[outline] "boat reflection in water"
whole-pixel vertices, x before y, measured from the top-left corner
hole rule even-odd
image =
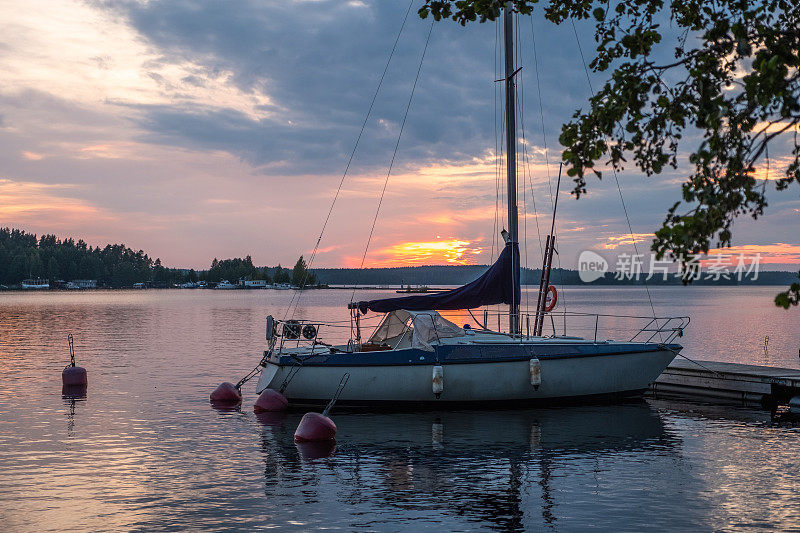
[[[565,487],[554,488],[554,478],[564,477],[577,462],[581,468],[568,475],[589,479],[588,484],[595,484],[599,460],[630,461],[643,465],[650,456],[668,456],[670,461],[679,455],[680,442],[665,427],[657,411],[644,401],[623,404],[541,409],[396,413],[339,413],[334,416],[338,427],[337,445],[315,450],[296,449],[290,437],[299,417],[291,413],[281,423],[274,419],[261,429],[267,497],[274,498],[279,487],[298,484],[316,492],[330,494],[336,501],[316,502],[322,507],[317,511],[341,514],[350,505],[354,520],[364,502],[379,508],[389,521],[410,512],[426,511],[499,529],[518,529],[524,520],[553,525],[558,519],[553,511]],[[307,460],[327,455],[330,459]]]

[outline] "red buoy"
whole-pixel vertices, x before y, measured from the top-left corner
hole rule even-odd
[[[234,385],[229,382],[223,382],[211,393],[210,400],[212,403],[225,404],[237,404],[241,402],[242,398],[241,393]]]
[[[259,396],[254,405],[254,411],[257,412],[283,411],[287,409],[288,405],[288,401],[285,396],[278,391],[267,387]]]
[[[66,366],[62,372],[62,384],[67,387],[78,386],[87,386],[87,373],[85,368],[77,366]]]
[[[325,441],[334,440],[337,431],[337,427],[331,419],[321,414],[313,412],[309,412],[304,415],[297,428],[294,435],[294,440],[296,443],[301,442]]]
[[[288,416],[287,411],[261,411],[254,414],[256,419],[262,426],[272,427],[283,426]]]
[[[62,372],[62,383],[63,387],[85,387],[87,384],[87,373],[85,368],[76,366],[75,361],[74,344],[73,335],[68,333],[68,341],[70,352],[70,364],[67,365]]]
[[[86,398],[87,392],[87,385],[62,385],[62,397],[66,399],[75,399]]]
[[[330,457],[336,452],[336,443],[333,439],[327,441],[305,442],[299,442],[296,444],[300,457],[304,460],[311,460]]]

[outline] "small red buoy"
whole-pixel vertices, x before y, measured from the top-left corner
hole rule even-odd
[[[300,442],[296,444],[301,459],[306,460],[312,460],[330,457],[336,452],[336,443],[333,439],[328,441],[304,442]]]
[[[76,367],[75,360],[73,334],[68,334],[68,341],[70,352],[70,364],[67,365],[62,372],[62,385],[65,387],[85,387],[87,384],[87,372],[85,368],[77,366]]]
[[[282,426],[288,417],[287,411],[261,411],[254,414],[256,419],[262,426],[273,427]]]
[[[242,398],[241,393],[234,385],[229,382],[223,382],[211,393],[210,400],[212,403],[227,404],[237,404],[241,402]]]
[[[62,385],[62,397],[66,399],[77,399],[86,398],[87,392],[87,385]]]
[[[288,401],[285,396],[278,391],[267,387],[259,396],[254,405],[254,410],[256,413],[261,412],[283,411],[287,409],[288,405]]]
[[[87,386],[87,373],[85,368],[77,366],[67,366],[62,372],[62,384],[65,386]]]
[[[302,442],[325,441],[334,440],[337,430],[335,423],[328,417],[318,413],[310,412],[304,415],[297,428],[294,435],[294,441],[297,443]]]

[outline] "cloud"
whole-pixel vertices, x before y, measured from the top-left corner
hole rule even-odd
[[[617,235],[606,237],[606,242],[600,246],[604,249],[615,249],[621,246],[627,245],[631,245],[654,239],[654,234],[650,233],[637,233],[631,234]]]
[[[29,151],[23,151],[22,153],[22,157],[28,160],[37,161],[43,159],[45,156],[39,153],[37,153]]]
[[[0,38],[0,109],[0,177],[5,177],[3,222],[39,232],[58,232],[101,244],[123,241],[177,266],[206,267],[210,258],[252,254],[256,262],[291,264],[314,246],[407,6],[392,2],[319,0],[314,2],[103,0],[75,3],[42,0],[36,4],[4,4],[4,31]],[[436,24],[378,221],[367,262],[412,261],[415,253],[425,262],[476,261],[490,264],[505,219],[502,115],[502,88],[495,83],[496,25]],[[520,214],[529,239],[522,249],[538,250],[536,215],[549,219],[557,172],[559,128],[589,95],[571,28],[553,26],[535,18],[543,108],[540,117],[528,18],[519,26],[523,68],[518,75],[528,162],[520,151]],[[420,20],[412,10],[321,244],[318,266],[337,266],[362,255],[430,22]],[[613,181],[591,179],[589,195],[576,202],[568,198],[569,180],[563,179],[557,224],[561,256],[597,245],[597,235],[623,236],[627,229]],[[633,171],[620,175],[635,231],[652,231],[679,193],[679,171],[648,181]],[[770,239],[792,243],[797,204],[770,197]],[[743,223],[737,228],[759,243],[758,233]],[[546,143],[551,168],[544,166]]]
[[[256,120],[268,116],[272,104],[268,95],[255,86],[243,91],[232,82],[233,72],[178,58],[170,58],[149,44],[138,32],[112,11],[100,9],[88,3],[36,2],[27,4],[7,3],[3,9],[4,17],[9,23],[4,26],[4,49],[0,57],[0,66],[4,73],[3,93],[17,94],[33,87],[46,90],[64,99],[88,105],[101,106],[108,103],[214,107],[235,110]]]
[[[716,259],[712,256],[722,256],[724,261],[735,265],[740,256],[749,259],[759,255],[761,264],[800,264],[800,244],[795,244],[776,242],[778,243],[764,244],[736,245],[728,248],[721,248],[711,249],[707,255],[711,261]]]
[[[67,225],[90,222],[98,223],[103,221],[107,222],[116,219],[113,215],[86,202],[74,197],[76,190],[74,186],[66,184],[49,184],[0,178],[0,219],[6,221],[13,220],[22,223],[35,223],[40,226],[50,224],[54,231]]]

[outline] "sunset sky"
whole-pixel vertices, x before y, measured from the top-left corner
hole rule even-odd
[[[1,1],[0,7],[0,225],[81,238],[93,245],[120,242],[146,251],[169,266],[207,268],[212,258],[251,255],[257,264],[290,264],[313,248],[408,4],[404,1],[253,1],[231,2],[173,1]],[[410,264],[489,263],[497,253],[495,173],[495,78],[495,24],[436,23],[366,261],[367,266]],[[412,11],[320,247],[315,266],[359,266],[430,23],[417,17]],[[648,179],[632,168],[619,175],[635,235],[631,239],[613,180],[589,179],[589,194],[577,202],[568,193],[571,181],[563,182],[558,221],[560,265],[574,269],[579,252],[592,248],[610,259],[622,250],[631,252],[633,239],[645,252],[668,207],[678,200],[685,168]],[[559,158],[558,131],[576,108],[585,107],[589,90],[572,28],[554,26],[534,15],[550,180],[554,183]],[[542,235],[549,226],[551,201],[532,49],[531,22],[524,17],[520,29],[522,107],[530,164],[520,176],[520,199],[529,203],[522,221],[524,262],[533,267],[541,263],[534,199]],[[800,201],[796,187],[778,194],[768,185],[770,205],[764,218],[736,222],[733,252],[761,253],[773,269],[800,263]],[[585,54],[593,49],[591,26],[578,26]],[[771,149],[773,175],[785,156],[778,145]],[[502,203],[499,212],[501,227],[506,215]]]

